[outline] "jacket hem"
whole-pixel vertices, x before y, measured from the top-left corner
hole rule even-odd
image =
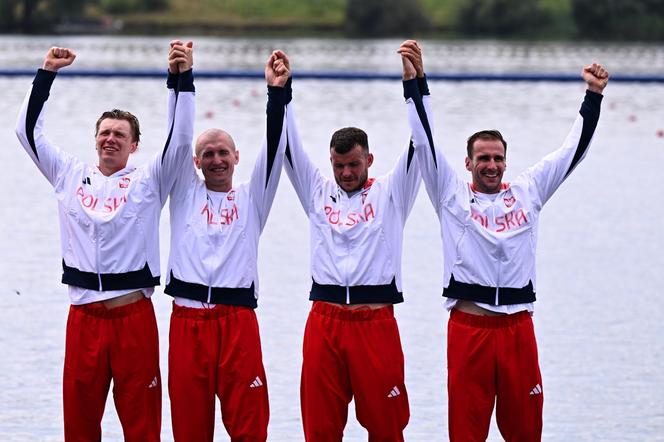
[[[169,283],[166,286],[164,292],[169,295],[175,297],[179,297],[211,304],[217,304],[241,306],[249,307],[254,309],[257,308],[257,301],[255,295],[255,286],[253,282],[250,287],[246,288],[216,287],[210,287],[202,284],[187,282],[174,277],[172,270]]]
[[[443,296],[445,297],[482,303],[492,305],[509,305],[516,304],[531,303],[536,300],[536,295],[533,288],[532,280],[525,286],[521,288],[483,286],[478,284],[474,284],[461,282],[455,280],[453,275],[451,275],[449,286],[443,289]]]
[[[153,276],[147,263],[142,269],[138,270],[121,273],[105,273],[99,274],[95,272],[82,271],[73,267],[67,266],[63,258],[62,263],[63,268],[62,283],[92,290],[101,291],[136,289],[156,286],[160,284],[159,276]]]
[[[394,304],[404,302],[403,293],[397,290],[395,277],[390,284],[378,285],[359,285],[346,287],[345,286],[320,284],[313,280],[309,299],[312,301],[323,301],[341,304],[389,303]]]

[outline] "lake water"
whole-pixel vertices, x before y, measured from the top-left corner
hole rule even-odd
[[[545,392],[544,441],[664,441],[664,254],[662,187],[664,172],[664,84],[609,83],[591,153],[546,206],[542,217],[538,254],[538,299],[534,316]],[[61,382],[68,297],[62,284],[56,206],[51,189],[19,145],[13,133],[15,117],[32,78],[1,78],[0,164],[4,164],[0,252],[0,441],[62,441]],[[270,441],[300,441],[299,382],[302,334],[308,310],[308,224],[285,173],[260,245],[261,294],[258,311],[271,401]],[[459,174],[468,174],[463,167],[466,136],[482,128],[500,128],[509,143],[507,180],[559,146],[577,114],[585,87],[578,83],[431,82],[437,141]],[[405,229],[403,264],[405,302],[396,308],[406,360],[406,379],[412,414],[405,435],[408,441],[447,441],[447,407],[445,353],[447,312],[442,308],[442,256],[438,222],[423,187]],[[331,132],[350,124],[366,129],[376,160],[371,170],[373,176],[387,172],[408,141],[408,128],[399,81],[343,81],[295,80],[294,105],[304,142],[315,163],[331,177],[327,148]],[[483,42],[424,43],[427,72],[538,72],[577,73],[586,62],[600,60],[615,74],[663,74],[664,50],[661,45],[538,44]],[[164,144],[166,91],[162,80],[60,78],[53,87],[46,129],[51,139],[71,153],[94,163],[93,124],[100,112],[115,106],[133,111],[140,118],[144,140],[133,161],[141,165]],[[399,72],[398,40],[366,41],[304,40],[249,40],[196,38],[195,69],[260,69],[272,49],[279,46],[291,55],[294,69]],[[47,37],[0,37],[0,63],[6,68],[36,68],[50,45],[68,45],[78,50],[76,68],[165,68],[167,38]],[[262,80],[197,80],[197,134],[209,127],[221,127],[231,132],[242,155],[235,180],[247,179],[262,138],[266,89]],[[160,329],[162,378],[167,379],[167,341],[171,299],[159,287],[153,297]],[[104,440],[122,440],[122,433],[111,400],[103,422]],[[350,441],[367,440],[352,411],[344,438]],[[168,210],[162,217],[162,275],[168,256]],[[163,440],[172,440],[167,390],[164,385]],[[228,440],[219,418],[215,440]],[[493,423],[489,441],[502,440]]]

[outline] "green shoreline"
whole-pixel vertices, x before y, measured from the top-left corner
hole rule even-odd
[[[596,4],[594,0],[199,0],[195,2],[188,0],[73,0],[61,4],[28,0],[4,0],[0,10],[0,33],[15,32],[53,34],[188,35],[260,37],[402,38],[489,39],[551,41],[597,40],[604,41],[646,41],[655,42],[664,40],[664,11],[655,4],[664,5],[664,0],[616,0],[616,4]],[[21,14],[29,4],[37,4],[30,21],[22,21]],[[145,11],[148,4],[159,5],[155,11]]]

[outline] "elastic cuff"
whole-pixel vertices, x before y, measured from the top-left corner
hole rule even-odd
[[[602,102],[603,94],[592,91],[588,89],[586,89],[586,94],[585,98],[592,100],[598,103]]]
[[[168,70],[167,83],[167,88],[170,89],[176,89],[178,85],[179,74],[177,73],[172,73]]]
[[[273,86],[268,85],[268,103],[272,102],[278,105],[287,105],[292,99],[292,77],[289,77],[286,83],[283,87]]]
[[[404,97],[407,101],[409,98],[413,98],[420,95],[417,78],[412,78],[414,79],[406,80],[402,81],[403,85],[404,93]]]
[[[417,82],[419,91],[422,96],[429,95],[430,95],[430,92],[428,86],[426,74],[422,77],[417,77]]]
[[[603,95],[586,89],[584,100],[581,106],[580,112],[583,117],[593,115],[596,120],[599,116]]]
[[[46,70],[39,68],[35,77],[32,84],[36,87],[43,87],[50,88],[53,82],[57,75],[57,72],[51,71]]]
[[[195,92],[194,82],[193,69],[190,69],[186,71],[179,74],[178,83],[178,92]]]

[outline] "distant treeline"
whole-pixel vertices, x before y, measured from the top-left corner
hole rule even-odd
[[[89,30],[93,32],[164,33],[182,32],[206,34],[261,33],[287,33],[291,35],[318,33],[356,37],[439,36],[466,38],[509,38],[633,40],[664,40],[664,0],[196,0],[0,0],[0,33],[45,33]]]

